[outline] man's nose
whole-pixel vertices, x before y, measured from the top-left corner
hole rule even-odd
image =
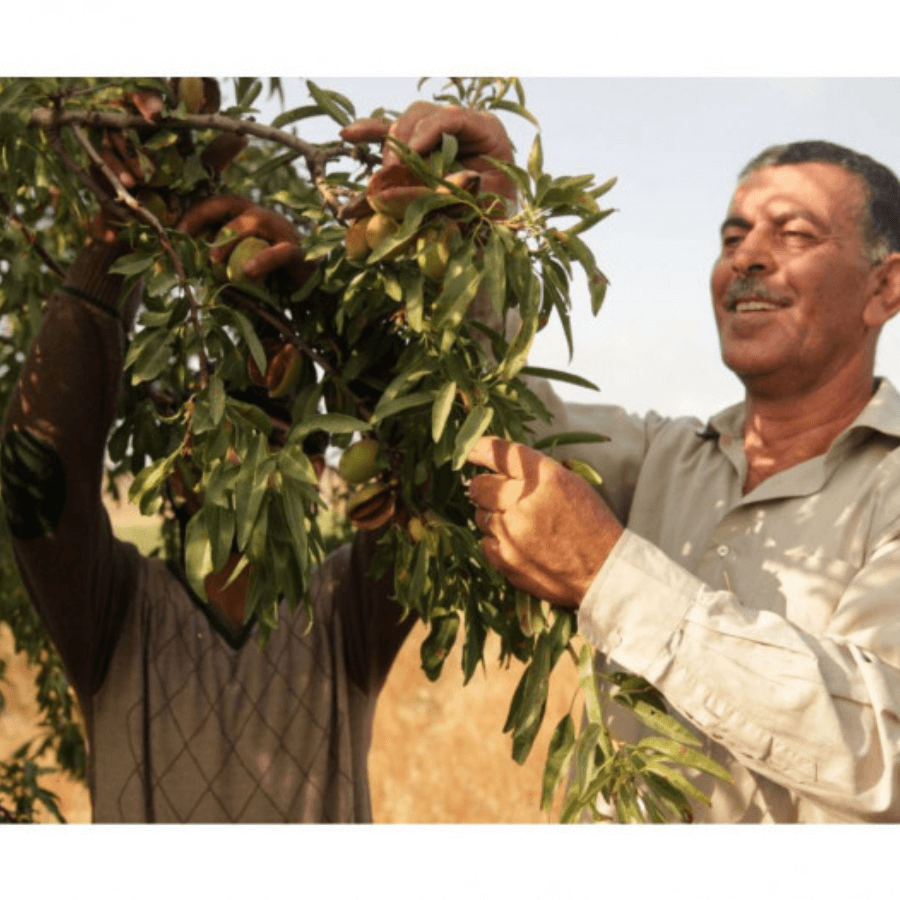
[[[746,233],[732,255],[732,267],[738,274],[758,274],[771,271],[774,267],[774,257],[771,251],[770,241],[761,233],[755,230]]]

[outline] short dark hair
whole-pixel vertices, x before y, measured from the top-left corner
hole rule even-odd
[[[833,163],[862,178],[868,198],[867,216],[863,223],[863,246],[872,264],[877,265],[891,253],[900,251],[900,181],[892,170],[870,157],[846,147],[825,140],[807,140],[769,147],[751,160],[740,173],[740,181],[756,170],[774,166],[815,162]]]

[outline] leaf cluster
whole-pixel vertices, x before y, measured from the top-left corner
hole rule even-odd
[[[174,105],[152,133],[122,125],[131,140],[150,156],[177,145],[182,162],[161,191],[179,210],[211,190],[240,194],[279,211],[294,223],[315,271],[300,289],[273,278],[264,284],[232,283],[209,263],[209,249],[221,236],[188,237],[138,205],[123,232],[132,249],[111,270],[124,275],[126,292],[140,283],[144,303],[126,351],[125,392],[108,448],[110,477],[133,476],[130,497],[145,512],[166,514],[168,552],[182,554],[191,587],[203,597],[205,579],[237,551],[251,571],[247,618],[256,617],[263,642],[277,624],[283,605],[311,613],[311,574],[344,526],[339,515],[324,534],[312,459],[328,445],[338,455],[362,435],[378,442],[380,469],[372,484],[386,513],[374,574],[392,573],[396,602],[430,626],[420,652],[425,673],[434,680],[459,637],[466,682],[483,661],[487,633],[499,634],[502,660],[522,663],[523,673],[505,722],[515,760],[525,760],[543,720],[550,674],[561,657],[573,654],[575,619],[513,589],[484,561],[468,495],[466,455],[480,436],[491,433],[532,445],[534,425],[550,416],[528,384],[535,376],[594,386],[574,374],[527,367],[531,343],[552,318],[561,324],[571,352],[570,285],[575,277],[586,279],[593,313],[601,309],[608,283],[581,235],[610,214],[599,201],[615,183],[587,175],[555,177],[545,171],[541,139],[536,135],[523,167],[497,162],[516,186],[521,202],[513,211],[448,179],[458,167],[453,137],[426,159],[400,146],[402,160],[428,190],[408,205],[388,235],[361,255],[349,253],[347,211],[358,200],[379,160],[380,147],[305,144],[293,130],[308,117],[325,116],[341,127],[357,117],[351,100],[308,81],[309,103],[281,113],[268,127],[256,122],[254,104],[266,86],[257,78],[235,81],[235,101],[218,116],[190,116]],[[0,390],[7,394],[40,319],[41,304],[82,239],[97,202],[88,179],[91,157],[74,126],[35,127],[34,109],[71,113],[89,129],[93,112],[121,113],[123,97],[132,90],[156,90],[175,102],[162,80],[6,79],[0,86],[0,197],[13,226],[0,239],[0,301],[5,339],[0,345]],[[614,749],[585,650],[581,662],[588,717],[579,736],[570,715],[555,730],[544,785],[545,806],[570,763],[576,770],[563,815],[570,821],[602,793],[626,820],[686,817],[697,790],[670,764],[672,759],[710,771],[699,752],[681,753],[695,739],[664,712],[657,694],[644,683],[620,682],[613,699],[665,733],[635,748]],[[517,79],[452,79],[436,93],[436,100],[532,118]],[[249,146],[220,177],[203,167],[203,151],[220,131],[237,123],[251,136]],[[254,380],[253,371],[266,372],[272,346],[292,346],[302,363],[296,385],[277,396]],[[174,529],[172,478],[204,501],[180,534]],[[52,723],[59,760],[77,770],[82,758]],[[601,435],[553,435],[543,447],[601,439]],[[437,242],[447,251],[437,272],[425,259]],[[54,680],[57,697],[44,705],[74,719]],[[571,465],[595,483],[601,476],[574,460]]]

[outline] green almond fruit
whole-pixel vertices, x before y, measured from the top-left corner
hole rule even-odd
[[[260,279],[247,277],[244,270],[247,263],[269,247],[268,242],[256,237],[251,236],[244,239],[237,244],[230,254],[226,267],[226,277],[229,282],[250,284],[257,283]]]
[[[378,457],[380,446],[377,440],[365,438],[350,446],[342,455],[338,463],[338,474],[346,481],[351,484],[361,484],[372,478],[380,472],[382,468],[378,461]]]

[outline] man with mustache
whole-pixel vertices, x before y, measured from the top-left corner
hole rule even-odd
[[[721,229],[721,249],[710,280],[723,361],[745,386],[745,401],[703,421],[632,416],[611,406],[564,405],[540,386],[558,431],[593,430],[610,436],[609,442],[570,450],[602,473],[599,494],[566,468],[531,449],[488,436],[476,444],[469,461],[491,469],[470,482],[487,557],[515,585],[561,606],[578,609],[579,632],[597,649],[599,665],[632,671],[648,679],[706,740],[704,750],[731,770],[733,785],[704,776],[695,781],[711,798],[711,807],[696,809],[696,820],[718,822],[829,822],[900,821],[900,395],[887,380],[875,376],[875,349],[881,329],[900,309],[900,183],[889,169],[862,154],[824,141],[807,141],[765,150],[743,170]],[[625,716],[615,727],[627,740],[640,737]]]

